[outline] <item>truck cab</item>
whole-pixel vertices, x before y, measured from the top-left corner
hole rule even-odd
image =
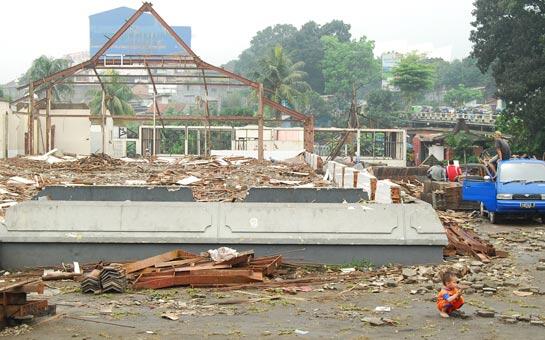
[[[545,161],[530,159],[512,159],[498,162],[496,179],[492,179],[490,176],[486,176],[481,179],[473,178],[467,178],[463,180],[462,195],[463,200],[480,202],[482,216],[487,214],[492,223],[496,223],[499,216],[510,215],[526,216],[529,217],[537,216],[541,217],[542,223],[545,223]]]

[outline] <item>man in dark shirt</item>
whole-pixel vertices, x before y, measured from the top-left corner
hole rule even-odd
[[[494,173],[496,173],[497,165],[498,160],[509,160],[511,157],[511,152],[510,147],[506,140],[502,138],[502,135],[500,131],[496,131],[494,135],[495,143],[495,148],[498,155],[491,159],[490,165]]]
[[[507,160],[511,158],[511,152],[510,147],[506,140],[502,138],[502,135],[500,131],[496,131],[494,136],[495,142],[495,146],[499,161],[500,160]]]

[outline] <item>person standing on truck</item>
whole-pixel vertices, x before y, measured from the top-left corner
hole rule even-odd
[[[511,150],[509,145],[507,141],[503,139],[500,131],[496,131],[494,134],[495,143],[495,147],[497,155],[490,160],[490,166],[495,175],[497,167],[497,162],[500,160],[509,160],[511,157]]]
[[[448,165],[446,169],[446,173],[449,181],[452,182],[453,182],[457,181],[458,175],[459,177],[462,173],[461,169],[459,166],[455,165],[453,160],[449,160]]]

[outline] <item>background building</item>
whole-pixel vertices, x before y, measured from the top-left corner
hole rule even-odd
[[[161,55],[186,54],[169,34],[156,20],[150,13],[144,13],[114,44],[107,52],[107,54],[120,54],[127,55],[136,54]],[[90,30],[90,45],[89,52],[92,57],[136,10],[126,7],[120,7],[115,9],[102,12],[89,16]],[[187,26],[171,26],[174,30],[184,41],[187,45],[191,47],[191,27]]]
[[[400,91],[395,87],[391,83],[393,79],[392,75],[392,71],[398,64],[402,60],[403,54],[396,52],[386,52],[381,55],[382,71],[382,87],[384,90],[395,91]]]

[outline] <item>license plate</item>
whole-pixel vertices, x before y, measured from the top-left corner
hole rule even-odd
[[[528,209],[533,208],[535,207],[535,203],[520,203],[520,207],[523,208]]]

